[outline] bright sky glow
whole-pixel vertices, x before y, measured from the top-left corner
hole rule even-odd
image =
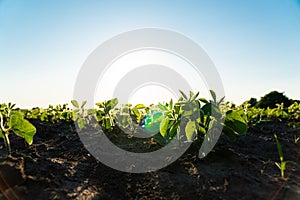
[[[123,32],[135,29],[149,27],[165,28],[179,32],[194,40],[204,49],[214,62],[221,76],[225,90],[226,99],[239,104],[251,97],[259,98],[268,92],[275,90],[285,93],[289,98],[300,99],[299,81],[300,73],[300,4],[298,0],[232,0],[224,1],[212,0],[206,1],[190,0],[186,1],[176,0],[162,1],[158,0],[146,1],[134,0],[130,1],[114,0],[88,1],[65,0],[40,1],[36,0],[0,0],[0,85],[1,89],[0,102],[14,102],[20,107],[48,106],[48,104],[69,103],[73,96],[73,91],[76,78],[81,66],[90,53],[103,42],[110,38]]]
[[[177,95],[171,91],[167,88],[163,87],[164,86],[151,84],[149,85],[143,85],[135,90],[133,92],[129,97],[129,102],[130,102],[134,105],[139,104],[141,101],[142,98],[145,105],[148,105],[162,103],[161,100],[178,99]],[[154,99],[151,95],[148,94],[156,94]]]
[[[188,83],[192,91],[202,91],[201,96],[210,99],[204,78],[198,75],[194,68],[182,58],[172,53],[157,49],[140,49],[128,53],[115,60],[108,68],[100,78],[100,81],[95,96],[95,101],[100,101],[118,97],[118,93],[114,95],[114,90],[117,86],[120,80],[128,73],[135,73],[134,70],[140,66],[151,65],[159,65],[167,67],[181,75]],[[190,91],[184,91],[183,88],[173,88],[155,83],[153,87],[150,86],[154,84],[149,82],[149,85],[137,86],[136,90],[132,91],[127,102],[119,102],[123,104],[128,103],[143,103],[148,105],[152,103],[156,103],[170,100],[171,99],[178,99],[178,89],[183,90],[186,94]],[[145,77],[149,76],[149,74],[136,74]]]

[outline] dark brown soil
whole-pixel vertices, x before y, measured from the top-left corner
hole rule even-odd
[[[54,124],[35,121],[31,121],[37,128],[37,133],[34,138],[34,144],[28,147],[23,140],[12,135],[11,140],[13,153],[9,158],[3,157],[5,148],[1,148],[0,171],[0,199],[119,199],[260,199],[300,199],[300,169],[299,165],[300,141],[296,143],[295,138],[300,137],[300,129],[289,128],[285,123],[267,123],[249,127],[247,134],[238,137],[236,143],[230,143],[223,135],[219,140],[213,151],[205,158],[201,160],[197,157],[198,152],[191,148],[178,160],[169,166],[158,171],[142,174],[133,174],[116,171],[96,161],[82,145],[73,123],[60,123]],[[280,171],[275,164],[279,159],[273,134],[276,133],[283,147],[285,160],[290,160],[297,163],[287,165],[286,179],[280,178]],[[133,146],[136,148],[154,149],[158,146],[143,142]],[[111,137],[121,143],[123,136],[118,132],[111,132]]]

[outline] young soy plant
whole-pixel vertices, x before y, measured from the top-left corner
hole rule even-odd
[[[77,100],[71,100],[72,105],[76,108],[73,111],[73,121],[76,121],[80,130],[86,127],[90,120],[89,118],[89,114],[88,110],[85,110],[84,107],[86,105],[87,101],[83,101],[80,106]]]
[[[28,120],[24,119],[24,115],[20,110],[14,109],[15,104],[8,103],[8,105],[4,104],[0,104],[0,138],[4,138],[4,143],[7,151],[7,155],[11,155],[11,148],[10,144],[9,135],[10,133],[14,133],[18,136],[24,138],[26,142],[30,145],[31,145],[33,141],[33,137],[36,133],[36,129]]]
[[[96,110],[96,118],[98,122],[101,122],[101,126],[106,130],[111,130],[114,125],[114,116],[113,111],[115,107],[116,107],[118,103],[118,99],[116,98],[110,100],[96,103],[96,104],[98,107]]]
[[[243,111],[227,110],[226,113],[222,112],[223,100],[224,98],[217,100],[216,94],[212,91],[210,91],[213,100],[207,100],[203,98],[198,98],[199,93],[194,94],[192,91],[188,96],[181,91],[180,90],[181,96],[178,102],[173,105],[172,100],[169,104],[161,105],[160,104],[160,108],[165,111],[165,119],[162,120],[160,126],[160,132],[163,137],[167,139],[172,139],[176,134],[179,141],[181,139],[187,140],[187,142],[193,142],[197,146],[201,145],[202,142],[207,135],[208,131],[216,124],[220,127],[223,127],[223,133],[227,136],[229,140],[233,141],[236,139],[236,135],[244,134],[247,130],[247,126],[245,118]],[[181,131],[185,135],[178,135]],[[179,131],[181,127],[183,130]]]

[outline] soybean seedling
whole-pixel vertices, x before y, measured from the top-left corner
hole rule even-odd
[[[11,155],[11,148],[10,144],[9,135],[11,133],[13,133],[20,137],[24,138],[26,142],[30,145],[32,144],[33,140],[33,136],[34,136],[36,132],[36,128],[28,121],[24,118],[24,114],[19,110],[14,109],[12,108],[16,105],[14,104],[9,103],[8,105],[4,104],[0,104],[0,138],[4,138],[4,143],[7,151],[7,155]]]

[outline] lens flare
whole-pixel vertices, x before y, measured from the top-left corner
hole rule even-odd
[[[160,128],[160,124],[164,117],[164,116],[163,112],[159,111],[151,111],[150,114],[149,114],[142,119],[140,124],[144,129],[147,133],[151,134],[155,134],[159,132]]]

